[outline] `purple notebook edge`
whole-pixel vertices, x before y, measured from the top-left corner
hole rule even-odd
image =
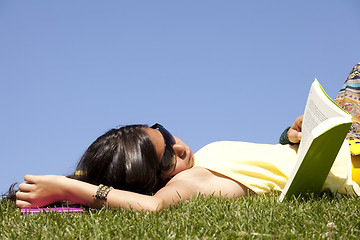
[[[66,212],[70,213],[83,212],[83,210],[82,208],[74,207],[40,207],[38,208],[21,208],[21,213],[31,213],[48,212]]]

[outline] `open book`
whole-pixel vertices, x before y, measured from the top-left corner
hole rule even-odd
[[[310,90],[305,109],[302,126],[302,139],[298,151],[298,159],[279,199],[280,201],[291,196],[305,195],[309,193],[319,194],[341,146],[352,123],[352,117],[329,98],[317,80],[315,79]]]

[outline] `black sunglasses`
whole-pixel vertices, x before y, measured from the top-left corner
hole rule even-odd
[[[161,175],[163,176],[167,176],[171,174],[175,169],[176,165],[176,155],[173,146],[175,144],[175,140],[172,134],[168,131],[160,124],[156,123],[150,128],[159,130],[163,137],[164,138],[165,146],[164,152],[161,159],[160,164]]]

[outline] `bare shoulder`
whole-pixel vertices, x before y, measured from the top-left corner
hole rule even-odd
[[[179,173],[175,176],[169,181],[167,185],[172,186],[182,186],[188,188],[190,192],[196,193],[200,193],[206,195],[213,195],[225,197],[236,197],[245,196],[252,191],[242,184],[226,176],[216,172],[207,169],[202,167],[195,167]]]
[[[171,180],[172,181],[176,181],[191,180],[191,181],[196,179],[198,180],[204,178],[211,177],[212,173],[209,170],[202,167],[194,167],[187,170],[181,172],[174,176]]]
[[[169,205],[173,205],[182,200],[187,200],[191,198],[195,195],[202,194],[206,196],[212,195],[229,198],[235,198],[248,195],[251,191],[244,185],[230,178],[216,172],[211,171],[207,169],[199,167],[195,167],[179,173],[172,178],[169,182],[154,195],[155,198],[160,199],[162,203],[160,209],[161,209]]]

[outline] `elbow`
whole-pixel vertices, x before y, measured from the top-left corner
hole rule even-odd
[[[130,203],[126,203],[128,204],[124,206],[118,205],[117,206],[124,209],[132,211],[145,212],[158,212],[164,209],[164,205],[162,200],[152,196],[149,198],[148,198],[146,202],[142,202],[138,201]]]
[[[159,212],[165,209],[164,204],[161,202],[159,202],[155,204],[151,204],[151,206],[148,206],[146,209],[146,211],[153,212]]]
[[[145,209],[145,211],[152,212],[159,212],[164,208],[158,207],[153,207]]]
[[[159,212],[165,209],[166,207],[166,206],[163,200],[161,199],[152,199],[154,200],[149,202],[150,204],[146,206],[146,207],[141,210],[143,210],[151,212]]]

